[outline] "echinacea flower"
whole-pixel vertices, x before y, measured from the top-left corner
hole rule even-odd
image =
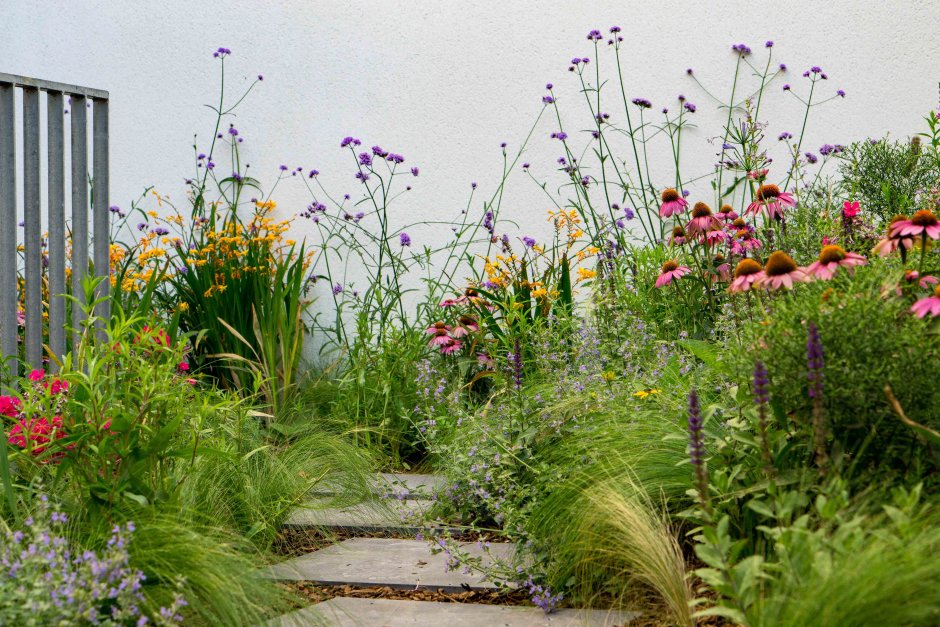
[[[675,188],[670,188],[663,191],[661,195],[661,199],[662,203],[659,212],[660,217],[667,218],[685,211],[688,207],[688,203]]]
[[[932,295],[920,299],[912,305],[910,312],[914,314],[919,318],[923,318],[929,314],[932,318],[940,315],[940,285],[934,289]]]
[[[426,329],[426,333],[432,335],[432,337],[429,341],[430,346],[445,346],[454,340],[450,336],[451,327],[440,321],[438,321]]]
[[[697,202],[694,206],[691,213],[691,218],[686,227],[687,232],[691,235],[697,235],[716,227],[720,228],[720,222],[714,216],[710,207],[705,202]]]
[[[450,339],[449,343],[441,346],[441,353],[445,355],[450,355],[458,352],[462,349],[463,345],[459,340],[454,339]]]
[[[690,268],[679,265],[677,261],[671,260],[663,264],[660,274],[655,283],[655,287],[659,288],[669,284],[674,280],[686,275],[691,272]]]
[[[733,293],[749,291],[755,283],[765,277],[762,266],[756,260],[749,258],[745,258],[739,262],[734,271],[733,279],[728,289]]]
[[[930,275],[921,276],[919,272],[914,270],[905,272],[904,278],[907,282],[912,283],[916,282],[922,288],[926,288],[930,285],[937,285],[939,280],[935,277]]]
[[[764,276],[755,282],[756,286],[766,289],[775,290],[782,288],[791,288],[795,282],[805,282],[808,278],[805,270],[799,268],[791,256],[782,251],[776,251],[769,256],[764,268]]]
[[[730,205],[726,204],[721,207],[720,211],[715,216],[725,222],[731,222],[738,218],[738,215]]]
[[[919,210],[913,214],[909,220],[901,220],[892,223],[890,232],[892,237],[910,236],[915,237],[920,236],[925,239],[929,237],[930,239],[935,240],[940,239],[940,221],[932,211],[928,210]]]
[[[716,225],[712,225],[712,228],[705,233],[705,241],[707,245],[712,246],[726,242],[728,239],[728,234],[721,228]]]
[[[772,219],[782,219],[784,211],[784,207],[793,207],[797,204],[790,193],[785,192],[781,192],[778,186],[771,184],[765,184],[760,186],[755,194],[754,200],[746,209],[745,213],[754,215],[766,210],[768,217]]]
[[[818,257],[818,260],[809,265],[806,269],[807,274],[815,279],[828,280],[832,278],[837,270],[841,267],[852,269],[854,266],[865,265],[867,262],[863,256],[853,252],[847,252],[841,247],[837,245],[828,245],[823,247]]]
[[[454,328],[451,333],[452,337],[456,338],[460,338],[479,331],[479,326],[476,320],[471,316],[464,314],[458,318],[459,325]]]
[[[679,246],[683,245],[686,241],[686,234],[685,229],[680,225],[678,225],[673,228],[670,238],[670,245],[675,246]]]
[[[860,201],[849,202],[851,201],[845,201],[843,205],[842,213],[843,217],[847,218],[851,218],[857,216],[860,212]]]
[[[895,224],[908,221],[908,216],[900,214],[893,217],[887,229],[887,236],[876,244],[872,251],[882,257],[886,257],[896,250],[901,249],[903,255],[913,247],[913,236],[896,236],[892,234]]]

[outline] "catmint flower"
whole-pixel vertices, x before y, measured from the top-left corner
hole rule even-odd
[[[403,232],[399,236],[399,240],[400,246],[405,247],[411,247],[411,239],[408,234]]]

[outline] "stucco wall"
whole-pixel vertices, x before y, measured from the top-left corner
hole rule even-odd
[[[210,52],[222,45],[234,51],[226,62],[233,91],[262,72],[265,80],[241,108],[236,122],[246,140],[243,150],[255,176],[271,183],[280,164],[318,169],[337,193],[357,191],[350,156],[337,145],[349,134],[399,153],[422,170],[413,191],[398,204],[396,221],[449,217],[464,207],[472,180],[488,198],[502,168],[499,143],[517,147],[540,109],[545,82],[553,82],[573,128],[585,128],[589,119],[567,66],[573,56],[594,55],[585,36],[590,29],[621,25],[628,52],[629,96],[649,98],[655,109],[676,107],[679,92],[698,105],[697,124],[684,151],[688,173],[708,171],[716,150],[707,140],[718,132],[719,111],[685,74],[687,66],[721,94],[726,92],[734,62],[730,44],[746,41],[761,59],[765,39],[775,40],[774,59],[790,66],[789,78],[778,82],[760,117],[770,121],[771,144],[781,130],[798,131],[800,104],[778,91],[784,81],[800,86],[802,70],[820,64],[831,78],[820,87],[831,93],[843,88],[848,96],[819,108],[810,119],[806,149],[889,133],[903,137],[922,130],[921,116],[937,105],[940,74],[940,38],[936,34],[939,0],[892,2],[794,0],[789,2],[529,2],[485,0],[458,2],[187,1],[0,0],[0,71],[109,89],[112,97],[112,202],[126,207],[148,185],[180,199],[183,179],[193,174],[193,135],[209,140],[211,113],[202,105],[215,99],[218,73]],[[544,231],[546,204],[536,188],[522,179],[511,186],[504,211],[526,230]],[[559,147],[548,138],[552,124],[539,126],[528,160],[536,173],[554,170]],[[282,216],[294,215],[310,201],[299,185],[286,184],[276,194]],[[300,237],[310,227],[299,222]]]

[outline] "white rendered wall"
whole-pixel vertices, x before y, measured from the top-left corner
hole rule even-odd
[[[211,137],[211,114],[204,106],[217,95],[217,63],[210,54],[221,45],[234,51],[226,63],[233,92],[260,73],[266,78],[240,109],[236,124],[245,138],[244,151],[253,175],[270,184],[280,164],[318,169],[336,193],[358,191],[348,153],[339,149],[340,138],[349,134],[399,153],[422,170],[413,191],[398,204],[398,222],[451,217],[465,205],[471,180],[481,185],[475,204],[492,193],[502,166],[499,142],[516,148],[541,108],[545,82],[554,83],[570,129],[587,128],[590,120],[567,68],[571,57],[594,54],[585,34],[591,29],[621,25],[628,50],[628,97],[648,97],[657,113],[664,105],[674,109],[679,92],[698,105],[698,130],[690,132],[684,152],[687,173],[708,171],[716,150],[706,140],[719,132],[717,109],[685,75],[687,66],[721,94],[726,93],[734,63],[731,43],[746,42],[762,60],[764,40],[775,40],[774,58],[789,65],[789,76],[778,82],[762,111],[771,145],[782,130],[799,131],[801,106],[779,91],[784,82],[803,87],[802,70],[820,64],[830,77],[820,88],[830,93],[843,88],[848,96],[818,109],[810,119],[806,149],[889,133],[900,138],[924,130],[922,116],[937,105],[940,74],[939,0],[870,2],[862,0],[763,2],[728,0],[713,2],[646,1],[540,2],[493,0],[421,2],[289,0],[168,0],[142,2],[123,0],[0,0],[0,71],[102,88],[111,91],[111,201],[126,208],[146,185],[182,200],[183,179],[194,174],[192,136],[199,134],[200,146]],[[532,184],[520,175],[511,188],[502,214],[534,234],[545,233],[547,203]],[[542,124],[526,157],[537,177],[554,170],[560,147],[547,137],[556,127]],[[310,201],[300,185],[285,184],[276,195],[282,217],[298,213]],[[411,232],[417,246],[431,235]],[[313,232],[300,220],[296,235]],[[613,101],[607,108],[622,121]]]

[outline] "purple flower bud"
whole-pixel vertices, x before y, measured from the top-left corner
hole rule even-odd
[[[807,160],[808,164],[814,164],[818,162],[818,157],[812,153],[807,151],[804,155]]]
[[[405,247],[411,247],[411,239],[408,234],[403,232],[399,236],[399,240],[400,246]]]
[[[526,236],[522,238],[523,243],[529,248],[533,248],[536,244],[536,240],[534,238],[527,236]]]
[[[319,171],[315,169],[311,169],[308,175],[310,179],[311,178],[314,178],[319,175]]]
[[[846,94],[844,90],[840,89],[836,91],[838,97],[844,98]]]
[[[419,174],[419,168],[415,166],[411,168],[411,174],[415,177],[417,177]]]
[[[774,44],[775,43],[771,40],[769,40],[765,42],[765,47],[768,48],[772,48]]]
[[[641,109],[646,108],[651,108],[652,104],[649,100],[642,98],[634,98],[632,101],[633,104],[641,108]]]

